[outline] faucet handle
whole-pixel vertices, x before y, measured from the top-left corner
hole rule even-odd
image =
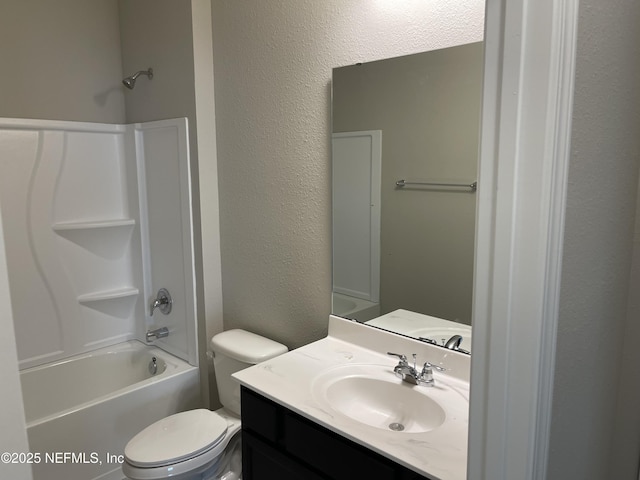
[[[423,373],[431,369],[435,369],[440,372],[444,371],[448,370],[447,369],[441,366],[433,364],[429,362],[425,362],[423,366]]]
[[[399,362],[404,366],[404,365],[408,365],[407,359],[406,355],[397,353],[387,352],[387,354],[391,356],[395,356],[399,358]]]
[[[171,313],[173,301],[169,292],[166,288],[160,288],[157,293],[156,298],[151,302],[150,307],[150,316],[153,316],[154,311],[157,307],[161,313],[167,315]]]
[[[446,369],[438,365],[433,364],[429,362],[425,362],[423,366],[422,372],[420,374],[418,378],[420,385],[427,386],[434,386],[435,382],[433,376],[433,370],[434,368],[439,371],[445,371]]]

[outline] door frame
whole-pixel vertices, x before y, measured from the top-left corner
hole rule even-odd
[[[545,477],[547,465],[562,254],[565,203],[569,157],[578,14],[578,0],[486,0],[485,64],[477,214],[476,265],[474,276],[474,327],[470,403],[468,478],[475,480],[531,480]]]

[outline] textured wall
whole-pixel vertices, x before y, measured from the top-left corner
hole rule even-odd
[[[616,428],[616,392],[620,378],[625,395],[639,390],[638,364],[630,367],[635,373],[622,378],[620,359],[627,321],[637,335],[637,316],[627,316],[627,298],[629,293],[636,297],[640,287],[637,276],[629,283],[640,152],[640,94],[638,88],[640,73],[640,37],[636,22],[640,17],[640,4],[635,0],[617,0],[604,3],[597,0],[582,0],[580,4],[576,79],[572,135],[572,154],[569,173],[561,296],[548,479],[636,479],[640,430],[638,403],[628,411],[621,410],[618,417],[626,430],[626,438],[633,440],[632,450],[612,464],[610,447],[623,432]]]
[[[425,2],[410,1],[399,4],[395,2],[343,0],[314,1],[310,0],[251,1],[213,0],[213,23],[216,118],[219,170],[223,292],[225,329],[240,327],[275,338],[293,348],[319,338],[326,333],[331,286],[330,177],[330,78],[334,67],[479,41],[483,38],[484,2],[480,0]]]
[[[636,208],[634,241],[628,304],[627,323],[624,332],[624,345],[622,351],[622,362],[619,368],[619,380],[617,404],[617,414],[614,426],[614,436],[610,446],[611,460],[610,478],[622,479],[629,478],[636,480],[635,475],[636,470],[640,473],[640,459],[638,455],[640,448],[640,385],[640,350],[637,343],[640,338],[640,298],[637,293],[640,289],[640,184],[639,182]],[[640,122],[640,118],[636,118],[636,126]],[[640,146],[637,154],[640,158]]]
[[[125,118],[120,49],[117,0],[61,0],[53,2],[46,0],[1,0],[0,5],[0,58],[2,69],[0,76],[0,117],[31,118],[113,123],[123,123]]]

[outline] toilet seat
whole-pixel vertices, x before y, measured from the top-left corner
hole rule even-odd
[[[127,477],[142,480],[148,480],[175,477],[207,469],[216,463],[227,445],[229,440],[239,429],[239,423],[230,425],[224,416],[206,409],[197,409],[172,415],[158,421],[138,433],[125,447],[123,470]]]

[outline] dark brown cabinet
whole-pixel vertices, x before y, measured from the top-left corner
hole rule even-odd
[[[356,479],[379,480],[422,480],[429,479],[335,433],[246,388],[242,387],[243,480],[352,480]]]

